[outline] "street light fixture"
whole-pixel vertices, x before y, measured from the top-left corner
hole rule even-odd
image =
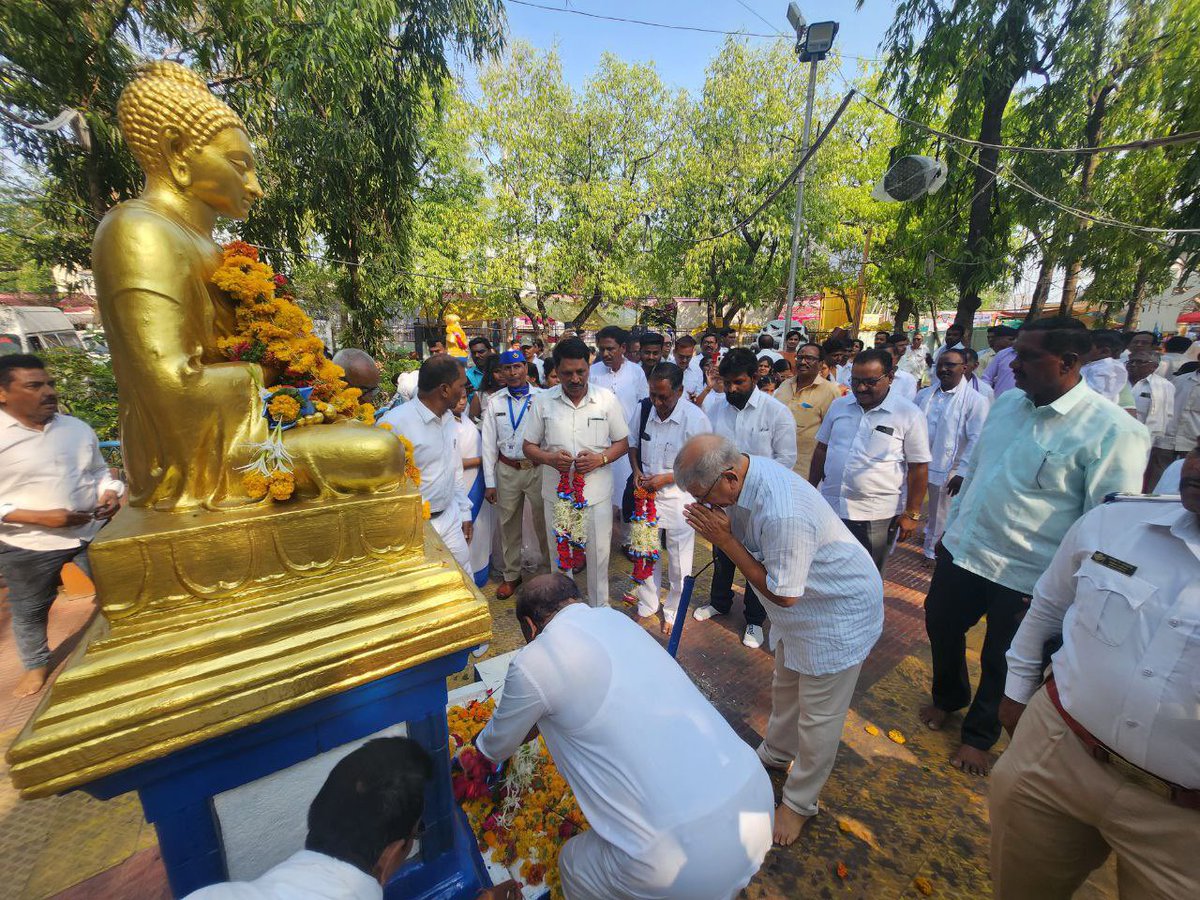
[[[803,46],[800,52],[801,62],[824,59],[833,46],[834,40],[839,29],[839,23],[831,21],[824,21],[808,26],[803,41]]]
[[[828,21],[808,25],[797,4],[791,1],[787,9],[787,18],[796,33],[796,51],[800,61],[809,63],[809,73],[805,113],[799,158],[803,159],[808,153],[815,93],[818,62],[826,57],[831,49],[839,27],[838,22]],[[785,331],[791,328],[801,232],[804,220],[803,209],[803,199],[807,164],[800,168],[797,177],[797,194],[793,222],[793,231],[784,322]]]

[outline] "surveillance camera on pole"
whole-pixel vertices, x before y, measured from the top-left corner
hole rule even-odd
[[[945,163],[930,157],[919,155],[908,155],[900,158],[891,165],[881,181],[875,187],[871,195],[873,199],[884,202],[901,202],[914,200],[926,195],[937,193],[946,182],[947,170]]]

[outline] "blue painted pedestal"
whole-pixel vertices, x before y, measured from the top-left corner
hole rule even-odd
[[[444,900],[473,897],[490,882],[465,816],[453,799],[449,770],[446,677],[466,666],[465,649],[191,747],[91,783],[83,789],[100,800],[137,790],[147,820],[155,826],[171,889],[177,897],[228,878],[213,797],[399,723],[407,723],[408,736],[421,743],[434,759],[435,774],[427,794],[420,858],[405,864],[388,885],[384,895],[391,900]]]

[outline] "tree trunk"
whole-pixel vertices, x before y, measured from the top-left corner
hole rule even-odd
[[[1081,273],[1085,239],[1092,226],[1091,220],[1082,218],[1068,246],[1065,277],[1060,302],[1060,315],[1071,315],[1077,294],[1079,277]],[[1085,127],[1084,146],[1093,147],[1098,146],[1103,133],[1103,122],[1107,109],[1107,99],[1115,85],[1110,84],[1103,87],[1094,99]],[[1095,153],[1083,154],[1080,182],[1079,207],[1086,210],[1090,204],[1090,189],[1099,161],[1099,155]]]
[[[585,303],[583,307],[568,326],[571,330],[580,330],[588,318],[599,306],[603,300],[603,294],[599,285],[594,288],[592,295]]]
[[[1111,33],[1106,27],[1096,31],[1092,49],[1092,69],[1097,75],[1097,82],[1090,88],[1088,98],[1088,115],[1084,126],[1083,147],[1097,147],[1101,139],[1110,96],[1117,88],[1117,70],[1102,71],[1102,67]],[[1060,315],[1072,315],[1077,294],[1086,237],[1092,226],[1091,219],[1081,219],[1072,238],[1068,243],[1065,270],[1065,276],[1060,302]],[[1095,153],[1078,154],[1081,169],[1078,207],[1086,211],[1091,204],[1090,191],[1092,182],[1100,157]],[[1096,13],[1102,22],[1108,19],[1112,4],[1110,0]]]
[[[1144,259],[1139,262],[1136,276],[1133,297],[1128,306],[1122,326],[1123,331],[1136,329],[1141,307],[1146,298],[1149,263]]]
[[[1044,251],[1042,258],[1038,276],[1029,310],[1024,319],[1025,323],[1037,319],[1044,308],[1045,302],[1049,296],[1052,275],[1055,267],[1055,262],[1050,253]]]
[[[893,332],[896,333],[902,332],[905,324],[912,314],[915,305],[913,296],[906,294],[897,294],[897,309],[894,317],[893,326]]]
[[[1027,11],[1024,2],[1012,2],[1007,5],[988,55],[991,60],[985,74],[986,94],[980,118],[978,140],[988,144],[1001,144],[1004,112],[1015,86],[1028,73],[1030,49],[1027,45],[1026,26]],[[979,147],[973,186],[966,243],[967,258],[980,259],[996,255],[991,244],[993,225],[999,151],[993,147]],[[958,266],[957,277],[959,296],[955,320],[970,336],[975,312],[980,308],[981,266],[977,263]]]

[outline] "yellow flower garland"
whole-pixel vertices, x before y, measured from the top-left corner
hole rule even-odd
[[[236,333],[218,340],[218,348],[230,359],[259,363],[276,376],[279,384],[312,387],[311,401],[322,411],[328,403],[336,416],[366,420],[367,412],[359,402],[361,391],[346,384],[343,370],[324,355],[324,343],[314,334],[311,320],[285,289],[287,281],[259,259],[258,250],[245,242],[235,241],[225,245],[222,263],[212,275],[211,281],[236,302]]]

